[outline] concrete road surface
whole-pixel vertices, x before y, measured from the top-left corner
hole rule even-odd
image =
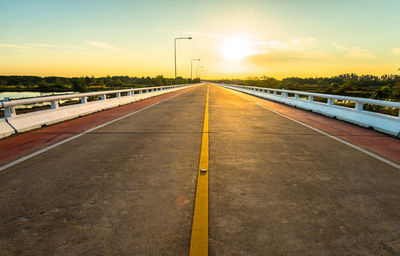
[[[12,167],[0,173],[0,255],[188,255],[189,247],[207,87],[200,86],[159,104],[75,139]],[[370,156],[259,106],[225,89],[211,85],[209,107],[210,153],[209,188],[209,255],[400,255],[400,171]]]

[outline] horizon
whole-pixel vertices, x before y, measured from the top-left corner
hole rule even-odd
[[[238,78],[232,77],[233,78],[227,77],[223,78],[205,79],[200,79],[204,81],[211,80],[209,81],[222,80],[252,80],[256,79],[263,80],[263,78],[271,78],[280,81],[284,79],[296,78],[305,79],[325,79],[334,78],[347,75],[354,75],[358,77],[369,76],[373,76],[379,78],[386,76],[390,76],[399,77],[400,74],[387,74],[377,75],[367,74],[345,73],[329,76],[318,76],[314,77],[308,76],[300,77],[302,76],[290,76],[286,77],[278,78],[271,76],[267,76],[263,75],[247,77]],[[114,75],[96,76],[92,75],[74,76],[61,76],[51,75],[47,76],[33,75],[20,75],[16,74],[6,75],[0,74],[0,77],[38,77],[43,79],[46,78],[63,78],[67,79],[86,78],[97,78],[95,79],[103,78],[112,77],[110,78],[117,77],[142,78],[148,78],[146,77],[155,78],[160,76],[166,79],[174,79],[174,77],[167,77],[162,75],[148,76],[136,75],[132,76],[126,75]],[[185,77],[177,76],[186,79],[190,79],[190,77]],[[198,77],[193,77],[194,80]]]
[[[265,76],[280,79],[291,77],[307,78],[328,77],[351,73],[380,76],[387,74],[400,75],[400,35],[392,29],[400,26],[400,18],[397,14],[400,9],[400,2],[394,0],[374,1],[340,1],[324,3],[315,0],[297,1],[230,1],[224,0],[216,2],[204,1],[200,3],[158,0],[144,3],[139,1],[100,1],[88,0],[83,3],[77,0],[59,1],[40,0],[35,2],[26,0],[15,2],[0,0],[0,23],[4,29],[0,35],[0,75],[15,75],[72,77],[93,76],[97,77],[116,76],[144,77],[161,75],[174,78],[174,38],[191,36],[193,40],[177,40],[177,75],[188,78],[192,59],[202,59],[193,63],[195,67],[204,66],[199,76],[204,79],[242,79]]]

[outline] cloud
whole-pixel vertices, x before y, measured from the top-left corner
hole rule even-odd
[[[294,50],[298,50],[302,49],[311,45],[315,42],[315,38],[293,38],[288,41],[279,41],[275,40],[267,41],[257,41],[256,44],[262,46],[263,46],[269,49],[273,49]]]
[[[257,41],[256,44],[257,45],[264,50],[264,54],[257,54],[250,57],[249,61],[257,65],[263,65],[273,63],[298,62],[308,61],[337,60],[338,58],[332,55],[327,52],[318,50],[315,49],[315,43],[316,39],[312,37],[305,38],[293,38],[289,40],[285,41],[272,40],[270,41]]]
[[[338,50],[346,53],[345,56],[349,58],[362,59],[380,59],[368,50],[362,48],[358,46],[352,47],[348,47],[340,45],[336,43],[334,43],[334,45],[336,48]]]
[[[33,44],[29,43],[31,44],[25,44],[27,45],[36,47],[47,48],[55,47],[55,46],[50,44],[36,43],[31,43]]]
[[[124,51],[123,49],[119,48],[103,42],[95,41],[84,41],[88,44],[96,48],[100,49],[116,51]]]
[[[175,31],[175,32],[187,34],[187,35],[221,39],[225,41],[229,41],[229,39],[239,41],[243,41],[247,48],[247,59],[251,62],[264,63],[272,61],[297,60],[336,60],[337,58],[326,52],[313,50],[316,40],[314,37],[308,37],[292,38],[286,41],[274,40],[262,41],[258,35],[242,33],[234,34],[220,34],[189,31]],[[221,45],[225,47],[226,43]],[[161,31],[161,28],[156,30]]]
[[[393,53],[396,55],[400,55],[400,46],[398,47],[397,47],[393,49]]]
[[[227,38],[236,37],[250,39],[254,39],[254,40],[258,38],[258,36],[253,34],[245,33],[227,34],[223,34],[207,33],[191,31],[176,31],[174,32],[180,33],[187,34],[187,35],[204,37],[213,38]]]
[[[8,48],[23,49],[31,49],[32,47],[25,46],[25,45],[9,44],[0,44],[0,47]]]
[[[58,45],[39,43],[24,43],[22,44],[0,44],[0,47],[8,48],[21,49],[29,49],[40,50],[44,50],[48,48],[64,48],[69,49],[82,50],[86,48],[80,46],[64,45]]]
[[[205,33],[201,32],[187,31],[176,31],[176,32],[185,34],[190,35],[205,37],[214,38],[221,38],[225,37],[225,36],[221,34]]]
[[[330,54],[326,52],[322,51],[311,51],[307,52],[303,52],[297,55],[297,58],[311,59],[318,60],[337,60],[337,57],[333,56]]]
[[[68,49],[79,50],[84,50],[87,48],[79,46],[67,45],[61,45],[60,47]]]
[[[164,32],[177,33],[184,34],[192,36],[206,37],[211,38],[222,38],[226,36],[222,34],[209,33],[197,32],[193,31],[173,30],[158,28],[157,27],[156,31],[160,32]]]
[[[249,57],[249,61],[255,64],[260,65],[272,63],[294,62],[305,61],[337,60],[337,58],[333,56],[328,53],[321,51],[307,51],[285,50],[271,51],[265,54],[260,54],[254,55]]]
[[[311,37],[307,38],[294,38],[290,40],[290,43],[293,45],[298,45],[313,44],[316,40],[315,38]]]
[[[261,65],[273,62],[288,62],[310,60],[335,60],[338,58],[324,51],[313,50],[316,39],[312,37],[308,38],[293,38],[287,41],[280,41],[276,40],[266,41],[258,41],[255,43],[258,47],[262,49],[261,53],[253,55],[249,57],[249,61],[257,65]]]
[[[289,43],[288,42],[284,42],[273,40],[271,41],[259,41],[255,42],[256,45],[263,46],[270,49],[290,49],[291,47]]]
[[[220,38],[224,39],[231,38],[240,38],[248,40],[251,40],[254,45],[265,48],[267,48],[260,51],[266,52],[266,49],[294,49],[303,47],[308,46],[314,43],[316,39],[312,37],[306,38],[293,38],[286,42],[284,41],[273,40],[267,41],[259,41],[259,36],[252,34],[245,33],[231,34],[221,34],[209,33],[190,31],[174,31],[176,32],[194,36],[206,37],[211,38]],[[161,29],[157,29],[157,31],[162,31]]]

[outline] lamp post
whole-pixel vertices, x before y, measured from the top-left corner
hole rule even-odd
[[[198,69],[201,68],[205,68],[203,66],[199,66],[197,67],[196,68],[196,78],[200,78],[198,76]]]
[[[199,59],[192,59],[191,62],[191,82],[192,80],[192,75],[193,71],[192,73],[193,69],[193,61],[202,61]]]
[[[191,40],[193,38],[191,37],[177,37],[179,38],[175,38],[174,41],[174,51],[175,67],[175,80],[177,76],[177,70],[176,55],[177,57],[176,52],[176,41],[182,39],[187,39]]]

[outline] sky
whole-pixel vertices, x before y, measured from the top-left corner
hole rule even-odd
[[[400,0],[300,0],[204,0],[200,1],[160,0],[0,0],[0,75],[79,76],[104,76],[108,75],[151,76],[162,75],[166,77],[174,77],[174,38],[191,36],[193,40],[177,39],[177,76],[191,77],[191,59],[202,59],[193,63],[193,77],[198,73],[203,79],[238,78],[265,76],[280,78],[295,76],[300,77],[330,76],[347,73],[382,75],[387,74],[400,74]]]

